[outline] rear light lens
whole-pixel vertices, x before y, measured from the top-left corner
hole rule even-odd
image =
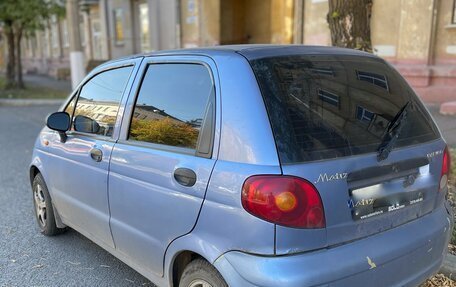
[[[245,181],[242,191],[242,204],[245,210],[255,216],[270,222],[285,226],[299,228],[325,228],[325,221],[324,210],[320,196],[316,188],[309,182],[300,178],[289,176],[262,175],[260,176],[252,176]]]
[[[445,188],[447,186],[450,172],[451,166],[451,158],[449,152],[448,147],[446,147],[443,154],[442,166],[440,182],[439,186],[439,190],[441,190]]]

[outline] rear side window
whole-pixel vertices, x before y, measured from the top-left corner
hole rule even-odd
[[[169,64],[153,64],[149,65],[145,74],[133,112],[129,134],[129,139],[139,141],[176,147],[196,149],[208,105],[214,90],[212,78],[208,68],[199,64],[188,64],[173,63]]]
[[[280,158],[283,164],[328,159],[373,152],[377,151],[388,125],[399,111],[409,102],[408,118],[396,143],[396,148],[425,142],[438,138],[436,127],[410,87],[398,73],[381,60],[366,57],[322,55],[310,56],[297,55],[274,57],[251,60],[251,65],[256,76],[267,108]]]
[[[99,73],[88,81],[81,89],[74,113],[73,122],[73,130],[81,132],[107,136],[112,136],[113,131],[121,99],[133,68],[133,66],[118,68]]]

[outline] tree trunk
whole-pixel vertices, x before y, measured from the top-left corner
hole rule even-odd
[[[370,24],[372,4],[372,0],[329,0],[329,11],[327,16],[327,20],[330,29],[332,45],[334,46],[343,47],[372,52]]]
[[[8,54],[6,72],[6,87],[7,89],[16,87],[15,72],[16,63],[15,50],[15,45],[14,32],[12,27],[12,23],[6,22],[5,25],[5,30],[7,42],[8,52]]]
[[[18,28],[16,32],[16,62],[17,66],[16,67],[16,73],[17,87],[24,90],[25,86],[23,81],[22,70],[22,65],[21,46],[21,42],[22,38],[23,30],[22,28]]]

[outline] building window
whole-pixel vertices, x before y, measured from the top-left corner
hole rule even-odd
[[[63,46],[65,47],[69,47],[69,39],[68,30],[67,21],[65,20],[63,21],[62,22],[62,34]]]
[[[374,116],[374,113],[368,110],[363,107],[359,106],[357,106],[356,113],[356,118],[360,121],[367,124],[371,122]]]
[[[140,24],[140,33],[141,51],[144,52],[148,52],[152,49],[150,48],[149,19],[149,10],[147,2],[139,4],[139,12],[140,20],[139,18]]]
[[[58,26],[57,27],[58,23],[56,17],[54,16],[51,21],[51,34],[52,48],[56,49],[57,47],[58,49],[59,43]]]
[[[82,13],[80,13],[79,16],[80,21],[79,26],[80,37],[81,41],[81,44],[84,48],[86,45],[86,37],[85,32],[86,34],[84,22],[84,17]]]
[[[383,75],[381,75],[369,72],[357,71],[356,70],[358,80],[363,81],[369,82],[370,83],[389,91],[388,83],[386,77]]]
[[[123,16],[123,10],[121,9],[114,9],[114,20],[115,44],[118,45],[123,45],[124,43],[124,35]]]
[[[318,89],[318,95],[319,99],[326,103],[327,103],[336,107],[339,107],[339,96],[327,91],[320,89]]]
[[[315,74],[327,76],[334,76],[334,70],[333,72],[332,68],[310,68],[309,70],[313,73]]]

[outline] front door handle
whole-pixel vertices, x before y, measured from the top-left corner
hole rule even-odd
[[[184,186],[189,187],[193,186],[196,182],[197,177],[195,172],[193,170],[186,168],[177,168],[174,172],[174,177],[176,181],[180,184]]]
[[[101,150],[97,148],[92,148],[90,151],[90,155],[93,160],[97,162],[100,162],[102,159],[103,158],[103,154]]]

